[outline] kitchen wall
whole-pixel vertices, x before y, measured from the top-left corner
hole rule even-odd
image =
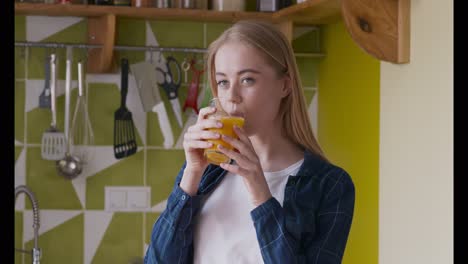
[[[405,264],[430,264],[453,263],[453,149],[453,88],[453,1],[417,0],[411,2],[411,60],[409,64],[397,65],[382,62],[380,80],[381,89],[380,100],[380,162],[379,173],[380,177],[379,194],[380,209],[379,248],[379,263],[384,264],[400,263]]]
[[[347,170],[351,176],[355,185],[356,194],[355,207],[353,222],[344,256],[343,263],[370,264],[378,263],[378,229],[379,221],[378,217],[379,151],[379,79],[380,65],[378,60],[372,57],[360,49],[347,32],[344,23],[341,21],[336,23],[328,25],[323,28],[321,37],[323,50],[327,55],[319,65],[318,72],[318,86],[320,87],[318,99],[318,133],[319,141],[331,161]]]
[[[165,200],[172,188],[175,177],[184,159],[181,138],[184,128],[179,128],[170,103],[161,89],[161,94],[170,122],[176,145],[167,149],[162,146],[163,139],[156,114],[143,111],[134,80],[130,75],[127,105],[132,113],[136,129],[138,149],[137,153],[125,159],[117,160],[113,154],[113,128],[114,114],[120,103],[120,72],[105,74],[88,74],[88,108],[96,143],[91,148],[94,159],[86,165],[82,174],[74,180],[68,180],[58,175],[55,168],[55,162],[41,159],[41,139],[44,132],[50,126],[51,114],[49,110],[38,107],[39,96],[44,86],[44,60],[47,52],[57,52],[59,61],[58,71],[59,75],[57,106],[58,129],[64,132],[64,106],[65,50],[61,49],[25,48],[15,47],[15,186],[24,184],[31,188],[39,202],[40,214],[39,245],[42,250],[42,263],[127,263],[133,256],[142,257],[150,238],[152,226],[165,205]],[[220,23],[208,23],[149,21],[130,19],[119,19],[117,25],[117,45],[152,45],[205,48],[229,25]],[[86,43],[86,20],[76,17],[15,16],[15,41],[27,41],[81,43]],[[130,212],[105,210],[105,187],[146,187],[150,189],[149,208]],[[32,208],[28,199],[22,194],[15,202],[15,248],[33,248]],[[317,67],[322,59],[306,58],[297,58],[313,123],[317,125]],[[295,32],[294,48],[298,52],[312,52],[320,50],[316,32],[304,27]],[[74,109],[77,96],[77,61],[86,59],[85,50],[75,49],[72,56],[74,61],[71,103],[70,109]],[[117,52],[116,58],[127,57],[131,64],[150,58],[149,52]],[[202,85],[199,97],[199,106],[203,107],[210,96],[206,85]],[[15,251],[15,263],[30,263],[30,256]],[[187,96],[187,86],[185,82],[179,92],[179,101],[182,106]],[[182,116],[186,128],[190,123],[192,114],[189,110]],[[162,53],[163,58],[173,54],[179,61],[189,54],[177,53]],[[155,52],[153,59],[159,58]],[[192,78],[188,73],[187,80]]]

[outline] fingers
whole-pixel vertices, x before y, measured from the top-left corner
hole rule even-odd
[[[240,140],[244,142],[249,142],[250,144],[250,140],[243,129],[244,128],[239,127],[236,125],[235,124],[233,128],[236,134]]]
[[[212,147],[212,143],[208,144],[205,140],[216,139],[220,139],[221,135],[216,132],[208,130],[206,129],[213,128],[220,128],[224,125],[217,120],[213,119],[206,119],[205,116],[215,111],[210,107],[200,109],[199,113],[199,117],[197,123],[189,127],[184,135],[184,148],[188,148],[193,149],[200,148],[204,149],[207,148]]]
[[[190,133],[185,133],[184,136],[184,140],[191,140],[210,139],[218,139],[222,136],[219,133],[207,130],[202,130],[198,131],[194,131]]]
[[[213,143],[209,142],[210,141],[196,140],[185,140],[183,143],[184,150],[185,149],[204,149],[209,148],[213,146]]]
[[[221,162],[220,167],[234,174],[241,175],[245,175],[246,171],[241,167],[237,165],[233,164],[226,163],[222,163]]]
[[[199,122],[204,119],[206,119],[206,116],[215,112],[216,110],[216,108],[214,107],[205,107],[199,110],[199,112],[197,122]]]
[[[247,168],[251,167],[252,163],[252,162],[247,156],[242,153],[231,150],[219,144],[218,146],[218,150],[232,159],[236,161],[236,163],[240,165],[243,168]]]
[[[235,126],[234,129],[239,138],[240,139],[235,139],[231,137],[224,135],[221,136],[222,140],[226,142],[232,146],[239,151],[240,154],[244,156],[249,160],[253,162],[256,162],[258,158],[252,145],[250,140],[246,134],[241,130]]]
[[[220,128],[224,125],[219,121],[214,119],[204,119],[197,121],[197,123],[188,128],[187,132],[191,132],[204,130],[210,128]]]

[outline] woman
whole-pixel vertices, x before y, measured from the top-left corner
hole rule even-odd
[[[226,137],[207,130],[221,125],[215,120],[206,118],[216,110],[209,107],[200,110],[197,122],[189,128],[184,136],[184,148],[186,161],[176,178],[174,189],[168,199],[166,208],[154,225],[149,246],[145,258],[145,263],[335,263],[341,263],[352,221],[355,195],[352,179],[344,170],[330,163],[324,155],[312,132],[298,71],[291,45],[280,31],[266,22],[252,21],[241,21],[229,28],[209,46],[207,62],[213,96],[218,97],[224,110],[231,114],[244,117],[245,121],[244,127],[235,129],[238,139]],[[211,147],[209,140],[220,138],[235,147],[234,151],[219,147],[220,151],[235,161],[218,166],[208,163],[203,154],[204,149]]]

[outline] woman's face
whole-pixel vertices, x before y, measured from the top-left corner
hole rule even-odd
[[[284,78],[279,77],[272,66],[270,66],[258,50],[246,44],[238,42],[228,42],[220,47],[217,52],[215,58],[215,75],[217,86],[218,97],[225,111],[232,115],[239,116],[243,116],[245,119],[244,129],[250,135],[255,134],[259,131],[264,131],[280,121],[277,117],[281,99],[288,94],[288,89]]]

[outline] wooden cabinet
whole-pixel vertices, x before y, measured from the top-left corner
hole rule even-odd
[[[88,17],[88,44],[100,44],[103,47],[91,50],[89,58],[92,72],[107,72],[111,66],[116,30],[116,19],[119,17],[136,18],[152,20],[166,20],[208,22],[222,22],[231,23],[244,19],[260,19],[274,22],[291,41],[294,25],[321,25],[336,22],[343,18],[353,40],[367,52],[378,59],[396,63],[404,63],[409,62],[409,0],[363,0],[359,1],[351,0],[309,0],[272,13],[260,12],[242,12],[171,8],[165,9],[150,7],[132,7],[116,6],[47,4],[27,3],[15,3],[15,15],[66,16]]]

